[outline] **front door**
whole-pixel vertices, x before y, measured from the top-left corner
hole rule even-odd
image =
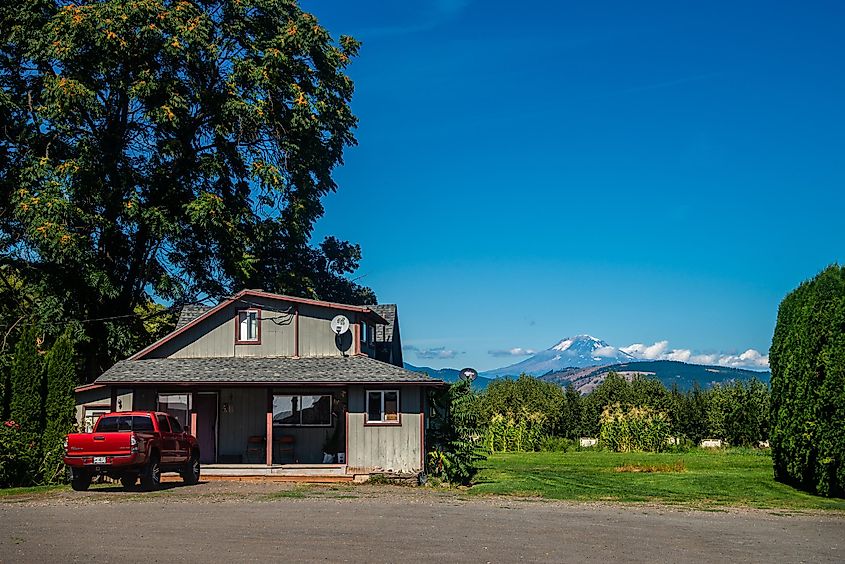
[[[204,464],[212,464],[216,462],[217,426],[218,398],[216,393],[197,393],[196,398],[197,428],[195,431],[195,435],[199,444],[200,452],[200,462]]]

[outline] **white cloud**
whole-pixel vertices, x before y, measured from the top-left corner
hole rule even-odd
[[[723,353],[695,353],[688,349],[674,349],[668,350],[668,341],[662,340],[650,345],[636,343],[619,349],[639,359],[650,360],[669,360],[699,364],[716,365],[735,368],[756,369],[754,370],[768,369],[769,365],[768,355],[764,355],[754,349],[749,349],[739,355]]]
[[[605,347],[601,347],[594,350],[592,354],[596,357],[611,357],[616,355],[616,349],[610,345]]]
[[[689,362],[692,355],[692,352],[688,349],[674,349],[668,353],[667,352],[666,359],[683,362]]]
[[[437,359],[453,359],[465,353],[443,347],[421,348],[411,345],[403,346],[403,351],[412,352],[417,358],[426,360]]]
[[[637,358],[652,360],[662,359],[662,357],[668,347],[668,341],[664,340],[665,341],[658,341],[651,345],[645,345],[641,343],[636,343],[625,347],[621,347],[620,350],[628,354]]]
[[[488,354],[495,357],[510,357],[529,356],[537,353],[537,351],[531,349],[527,349],[520,347],[514,347],[516,348],[507,349],[489,350]]]

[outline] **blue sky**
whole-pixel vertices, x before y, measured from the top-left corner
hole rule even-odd
[[[527,351],[548,348],[566,336],[588,332],[619,348],[640,343],[637,354],[657,358],[676,357],[761,367],[766,359],[739,355],[749,349],[767,355],[779,302],[788,291],[830,263],[845,261],[845,194],[845,36],[841,32],[845,5],[835,2],[518,2],[444,0],[394,3],[307,0],[303,3],[334,35],[349,34],[363,41],[360,56],[348,70],[357,85],[352,107],[359,119],[358,146],[347,151],[345,166],[336,171],[339,191],[325,199],[326,213],[317,226],[315,237],[333,234],[361,244],[364,257],[356,276],[375,290],[381,302],[398,303],[407,361],[417,365],[492,368],[519,361]]]

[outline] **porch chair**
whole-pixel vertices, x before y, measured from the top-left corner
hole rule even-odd
[[[246,463],[262,463],[266,461],[266,442],[264,436],[251,436],[247,438]]]
[[[285,456],[289,456],[289,463],[296,463],[295,452],[295,437],[292,435],[281,435],[274,438],[274,463],[277,459],[280,464],[285,462],[284,460]]]

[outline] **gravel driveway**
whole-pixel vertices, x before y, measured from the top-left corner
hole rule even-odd
[[[71,561],[118,562],[324,561],[411,562],[621,561],[644,562],[664,561],[781,562],[845,560],[845,515],[825,513],[790,514],[757,510],[697,511],[655,506],[582,504],[500,498],[469,498],[458,493],[385,486],[302,486],[211,482],[192,487],[174,487],[154,494],[126,493],[108,486],[82,494],[68,491],[0,499],[0,562],[48,562]]]

